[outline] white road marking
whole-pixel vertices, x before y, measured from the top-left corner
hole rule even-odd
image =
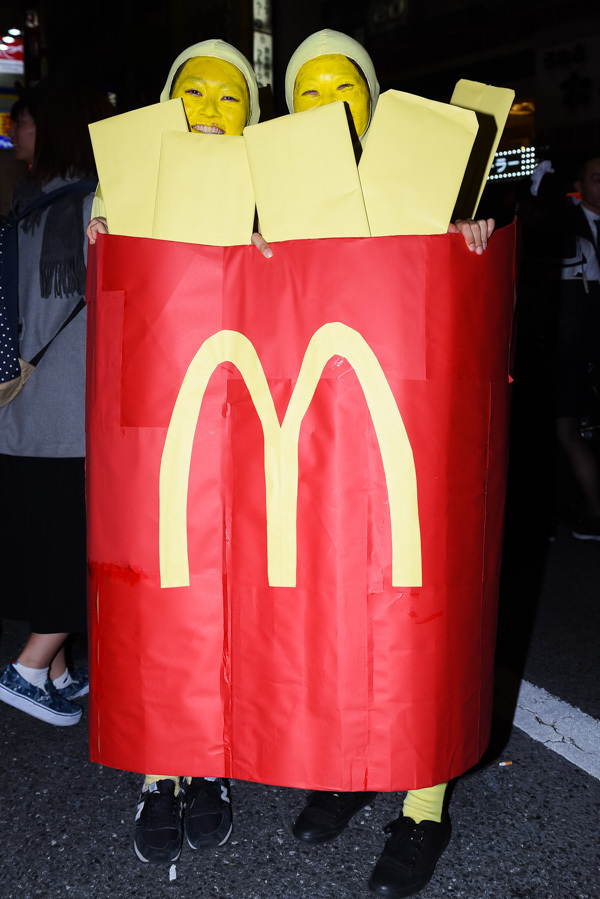
[[[523,680],[520,687],[513,723],[520,729],[595,778],[600,780],[600,722],[578,709],[552,695],[543,689]]]

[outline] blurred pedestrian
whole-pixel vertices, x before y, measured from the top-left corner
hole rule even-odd
[[[12,206],[16,216],[32,207],[18,224],[20,357],[29,361],[45,348],[45,353],[21,392],[0,410],[0,488],[4,502],[0,525],[0,545],[3,592],[14,590],[32,631],[18,659],[4,668],[0,675],[0,700],[39,719],[55,725],[73,725],[81,719],[82,709],[71,701],[88,692],[87,671],[72,674],[67,667],[64,646],[69,633],[86,631],[86,566],[84,484],[85,304],[86,249],[83,230],[89,218],[96,177],[88,125],[115,112],[104,96],[90,88],[75,88],[52,93],[41,104],[36,119],[25,100],[17,111],[13,129],[16,153],[33,164],[29,173],[16,187]]]
[[[13,146],[13,152],[14,158],[32,165],[34,161],[36,134],[36,120],[38,104],[35,100],[30,98],[24,99],[22,98],[15,103],[11,110],[11,125],[8,131],[8,136]]]
[[[568,206],[565,212],[565,234],[566,242],[562,264],[557,330],[557,419],[556,424],[558,440],[566,455],[584,500],[584,515],[573,530],[573,537],[584,540],[600,540],[600,469],[594,452],[587,441],[581,436],[580,419],[589,411],[590,399],[589,368],[600,366],[600,260],[598,246],[600,227],[600,153],[586,159],[578,172],[574,185],[581,197],[580,204]]]

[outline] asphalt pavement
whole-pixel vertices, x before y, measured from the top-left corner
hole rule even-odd
[[[600,806],[600,703],[598,687],[598,647],[600,596],[600,542],[575,541],[566,523],[560,523],[553,540],[534,522],[509,511],[500,618],[496,714],[491,747],[479,766],[456,781],[450,805],[453,837],[428,886],[419,894],[425,899],[600,899],[600,870],[598,810]],[[0,896],[4,899],[56,898],[91,899],[226,897],[233,899],[358,899],[369,896],[366,881],[384,843],[383,826],[397,816],[403,794],[380,794],[335,841],[314,848],[300,844],[291,834],[291,824],[304,803],[302,791],[237,781],[233,783],[234,831],[231,840],[218,850],[192,852],[186,845],[175,869],[143,865],[132,852],[132,829],[141,778],[138,774],[103,768],[87,760],[86,699],[84,719],[75,727],[57,729],[1,704]],[[517,692],[524,683],[568,703],[563,719],[588,727],[585,746],[559,733],[554,722],[544,723],[537,712],[524,709]],[[28,635],[24,622],[5,621],[0,642],[0,665],[15,657]],[[542,735],[532,736],[522,728],[528,713]],[[76,659],[85,660],[85,642],[80,639],[73,648]],[[578,763],[558,753],[572,748]]]

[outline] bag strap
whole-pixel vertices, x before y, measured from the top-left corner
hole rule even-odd
[[[72,193],[90,193],[96,190],[97,186],[97,182],[86,180],[79,180],[56,189],[37,198],[27,205],[19,214],[14,216],[14,221],[18,222],[28,215],[36,209],[50,204],[60,197]]]
[[[52,343],[60,333],[64,330],[86,305],[85,298],[82,297],[55,334],[41,350],[30,360],[30,364],[35,367],[37,366]]]

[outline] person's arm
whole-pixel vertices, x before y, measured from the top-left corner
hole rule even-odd
[[[89,240],[90,245],[95,244],[98,234],[108,234],[107,219],[101,216],[95,216],[88,224],[86,230],[86,234]]]
[[[101,216],[95,216],[88,224],[86,230],[86,234],[91,245],[95,244],[98,234],[108,234],[107,219]],[[251,239],[253,245],[260,251],[265,258],[271,258],[273,253],[269,245],[259,232],[254,232]]]
[[[106,213],[100,183],[98,183],[92,204],[91,213],[91,219],[86,228],[86,234],[91,245],[95,244],[98,233],[109,233],[107,223]]]
[[[448,226],[448,233],[462,233],[467,246],[470,251],[481,255],[487,247],[487,243],[493,232],[495,227],[495,221],[492,217],[488,219],[472,220],[473,219],[462,220],[458,220]]]
[[[493,232],[495,227],[495,222],[493,218],[486,219],[472,220],[457,220],[456,223],[451,223],[448,228],[448,233],[462,233],[466,244],[470,251],[482,254],[487,247],[487,243]],[[267,258],[271,258],[273,253],[269,245],[264,239],[260,233],[256,232],[252,236],[252,242],[263,255]]]

